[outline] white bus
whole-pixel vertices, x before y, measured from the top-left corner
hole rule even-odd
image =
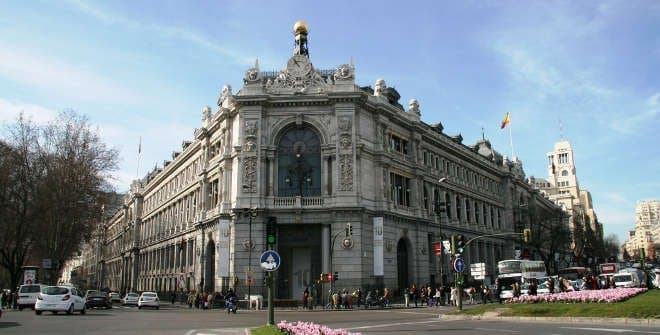
[[[503,260],[498,262],[498,272],[497,283],[500,294],[500,299],[508,299],[513,297],[512,287],[514,282],[518,282],[522,286],[531,280],[545,280],[547,273],[544,261],[520,260]]]

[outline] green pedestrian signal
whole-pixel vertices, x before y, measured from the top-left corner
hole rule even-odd
[[[276,244],[277,222],[277,221],[276,217],[268,217],[266,224],[266,239],[267,245],[272,246]]]

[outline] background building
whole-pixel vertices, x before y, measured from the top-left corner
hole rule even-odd
[[[460,135],[452,136],[443,133],[443,125],[422,123],[420,102],[413,98],[405,109],[399,102],[399,93],[379,78],[373,87],[358,87],[355,83],[355,67],[351,62],[328,70],[316,69],[309,59],[306,24],[299,22],[294,26],[294,52],[282,71],[261,71],[258,62],[244,74],[244,85],[235,95],[228,84],[222,90],[216,108],[203,108],[200,128],[161,166],[133,183],[122,208],[104,226],[102,285],[114,290],[194,290],[219,291],[232,287],[241,293],[265,293],[258,256],[267,249],[266,226],[276,231],[275,249],[282,255],[282,265],[276,273],[276,298],[297,298],[309,286],[318,300],[329,287],[316,283],[321,273],[338,273],[337,288],[381,288],[401,289],[414,284],[449,282],[449,256],[433,256],[431,244],[455,233],[470,237],[508,233],[479,239],[470,244],[464,255],[467,262],[486,262],[489,276],[495,276],[497,261],[518,256],[535,257],[534,253],[546,250],[546,245],[531,251],[522,244],[521,230],[543,224],[564,225],[562,210],[527,183],[520,160],[511,161],[494,150],[486,139],[468,147]]]
[[[660,200],[644,200],[638,201],[635,211],[635,230],[629,232],[629,237],[624,246],[628,254],[634,258],[640,258],[642,248],[647,259],[654,259],[659,255],[660,243]]]

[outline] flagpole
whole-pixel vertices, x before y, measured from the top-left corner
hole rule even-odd
[[[511,159],[513,162],[515,155],[513,143],[512,136],[512,127],[510,123],[510,121],[508,125],[509,127],[509,132],[511,152]]]
[[[137,159],[136,180],[137,179],[139,178],[139,174],[141,159],[141,135],[139,138],[138,152]]]

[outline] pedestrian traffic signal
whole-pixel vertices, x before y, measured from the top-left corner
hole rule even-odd
[[[331,274],[327,273],[322,273],[321,272],[319,281],[322,282],[330,282],[332,277]]]
[[[336,270],[334,273],[334,276],[332,276],[332,280],[333,282],[338,280],[339,278],[338,272]]]
[[[460,234],[456,236],[456,253],[459,254],[463,254],[464,248],[466,247],[466,243],[465,236]]]
[[[443,251],[442,247],[442,243],[440,242],[434,242],[432,246],[433,248],[434,255],[438,256],[442,255],[442,251]]]
[[[531,241],[531,229],[527,228],[526,227],[523,231],[523,239],[525,243],[527,243]]]
[[[276,217],[271,216],[267,218],[266,227],[266,241],[267,245],[272,246],[276,244],[277,221]]]

